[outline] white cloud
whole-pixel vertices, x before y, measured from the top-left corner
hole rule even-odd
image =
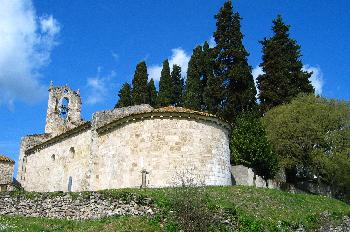
[[[40,22],[41,31],[44,33],[46,33],[52,37],[59,33],[60,29],[60,27],[57,21],[50,15],[51,16],[41,17]]]
[[[304,65],[303,70],[307,71],[308,72],[313,72],[313,73],[310,79],[311,81],[311,83],[315,89],[315,94],[317,95],[321,95],[323,91],[323,87],[324,83],[323,78],[323,74],[319,66],[315,67],[308,65]]]
[[[51,16],[38,17],[32,4],[31,0],[0,0],[0,80],[0,105],[5,104],[11,107],[16,99],[29,103],[33,103],[38,101],[44,99],[47,93],[47,88],[40,83],[40,69],[50,62],[50,55],[53,48],[56,44],[56,38],[60,30],[58,22]]]
[[[158,65],[154,65],[152,66],[148,69],[149,79],[153,78],[153,80],[158,81],[159,81],[161,73],[162,68],[163,67]]]
[[[215,39],[213,36],[209,38],[209,42],[208,43],[210,48],[214,48],[216,45]]]
[[[252,73],[255,83],[256,81],[258,76],[264,74],[264,73],[261,67],[260,66],[256,66],[252,71]]]
[[[260,75],[264,74],[264,73],[261,67],[260,66],[256,66],[252,71],[252,73],[254,80],[256,88],[257,93],[256,95],[257,99],[259,95],[259,89],[257,87],[257,77]]]
[[[188,67],[188,63],[190,59],[190,55],[185,52],[182,48],[176,48],[171,50],[172,52],[172,54],[170,58],[169,59],[169,64],[171,69],[173,68],[171,67],[175,64],[179,65],[181,67],[182,75],[183,76],[185,76],[187,72]],[[162,65],[153,65],[148,69],[149,77],[149,78],[153,78],[155,81],[159,81],[162,68]]]
[[[312,85],[315,89],[315,94],[317,95],[321,95],[322,93],[324,83],[323,80],[323,74],[320,68],[321,67],[315,67],[308,65],[304,65],[303,68],[304,71],[313,72],[313,73],[310,79]],[[264,73],[261,67],[260,66],[256,66],[252,71],[252,75],[253,75],[256,86],[257,86],[256,80],[259,75],[264,74]],[[257,88],[257,94],[259,94],[259,90]]]
[[[112,70],[109,74],[105,76],[101,76],[102,68],[103,67],[98,67],[97,72],[97,74],[93,77],[87,78],[87,83],[86,85],[88,89],[89,94],[87,97],[87,101],[86,99],[87,104],[92,105],[99,103],[105,100],[105,98],[108,94],[110,85],[109,83],[111,79],[112,78],[116,76],[116,72]]]
[[[111,54],[114,60],[117,61],[119,60],[119,56],[116,52],[112,51]]]

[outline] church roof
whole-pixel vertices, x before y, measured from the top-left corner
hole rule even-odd
[[[15,161],[8,157],[0,154],[0,161],[5,162],[15,163]]]
[[[147,104],[138,105],[113,109],[111,110],[99,111],[94,113],[92,121],[87,121],[72,129],[66,131],[58,135],[50,136],[45,139],[41,140],[37,143],[30,147],[26,149],[26,154],[32,154],[37,150],[46,147],[63,139],[88,129],[96,130],[99,134],[107,131],[114,127],[126,122],[133,121],[139,119],[168,116],[172,117],[174,116],[190,118],[201,119],[209,120],[218,124],[222,126],[227,129],[231,128],[229,123],[223,119],[212,114],[205,112],[193,110],[187,108],[170,106],[159,108],[154,108]]]
[[[153,112],[171,112],[186,113],[195,114],[205,116],[211,117],[215,117],[217,116],[206,112],[191,110],[191,109],[180,107],[168,106],[166,107],[158,108],[153,110]]]

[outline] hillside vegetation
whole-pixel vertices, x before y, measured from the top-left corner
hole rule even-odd
[[[226,187],[186,188],[148,189],[144,190],[130,189],[101,191],[109,197],[118,198],[133,195],[140,197],[150,197],[160,210],[153,218],[125,216],[105,218],[100,220],[74,221],[52,219],[0,216],[0,231],[177,231],[181,229],[187,231],[294,231],[302,227],[307,231],[315,231],[321,227],[326,228],[342,224],[344,217],[350,215],[350,206],[340,201],[326,197],[303,194],[293,194],[274,190],[240,186],[228,186]],[[31,193],[27,193],[29,198]]]

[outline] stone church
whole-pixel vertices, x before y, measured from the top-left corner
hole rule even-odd
[[[178,107],[167,107],[155,109],[148,105],[141,105],[96,112],[92,117],[91,121],[84,121],[81,117],[81,99],[79,91],[73,91],[67,86],[56,87],[50,84],[48,106],[46,118],[45,133],[25,136],[21,139],[21,144],[17,179],[25,190],[42,192],[59,191],[92,191],[105,189],[147,187],[161,187],[174,186],[182,184],[217,185],[231,185],[229,141],[229,124],[214,115]]]

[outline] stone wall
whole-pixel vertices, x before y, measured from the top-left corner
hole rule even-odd
[[[231,185],[229,146],[229,138],[228,131],[212,122],[185,118],[172,118],[163,116],[161,117],[144,119],[124,124],[94,138],[93,143],[93,151],[92,190],[115,188],[134,187],[140,187],[142,183],[142,171],[146,170],[146,181],[147,187],[163,187],[167,186],[178,185],[184,177],[197,184],[214,185]]]
[[[64,194],[36,194],[33,196],[20,195],[0,194],[0,215],[22,216],[29,217],[41,217],[63,219],[72,219],[76,220],[89,219],[98,219],[115,215],[152,215],[157,211],[154,207],[150,199],[142,199],[132,195],[127,199],[109,198],[99,193],[94,192],[92,193],[79,193],[72,195],[68,193]]]
[[[36,134],[34,135],[30,135],[26,136],[21,139],[20,151],[18,165],[17,176],[17,180],[21,182],[24,181],[25,177],[25,172],[24,174],[25,169],[25,165],[24,165],[26,157],[25,152],[29,149],[43,143],[53,137],[52,136],[51,134]]]
[[[229,133],[230,125],[211,114],[175,107],[167,107],[159,109],[154,109],[148,105],[142,105],[98,112],[94,114],[92,122],[86,122],[66,132],[56,135],[47,134],[26,137],[22,140],[19,167],[18,178],[25,190],[41,192],[64,191],[93,191],[98,190],[131,187],[162,187],[179,185],[186,180],[186,184],[207,185],[231,185],[229,139]]]
[[[23,167],[24,177],[20,181],[23,187],[28,191],[48,192],[55,191],[68,191],[69,178],[71,177],[72,183],[71,191],[83,191],[88,189],[88,180],[87,175],[89,167],[91,136],[91,130],[86,130],[74,135],[73,135],[58,142],[41,149],[32,154],[27,155]]]
[[[288,192],[293,193],[306,193],[326,196],[344,200],[342,197],[341,192],[336,191],[336,189],[332,189],[331,186],[325,184],[314,182],[308,182],[306,181],[293,183],[287,183],[285,179],[280,177],[285,176],[284,171],[280,170],[277,174],[274,179],[265,180],[254,172],[251,168],[246,167],[242,165],[231,166],[232,181],[234,185],[253,186],[262,188],[277,189]]]
[[[253,186],[261,188],[267,188],[265,187],[272,188],[278,188],[278,186],[276,185],[272,185],[272,180],[265,181],[263,178],[256,174],[254,172],[251,168],[246,167],[242,165],[231,166],[232,181],[234,185]]]
[[[0,185],[7,185],[12,183],[13,177],[14,167],[14,163],[12,162],[8,162],[0,161]]]
[[[72,90],[67,86],[54,87],[51,83],[49,90],[49,95],[47,112],[45,129],[45,133],[50,133],[56,135],[71,129],[83,123],[81,116],[81,99],[79,91],[76,92]],[[67,107],[62,103],[66,100],[68,103]],[[65,112],[65,114],[61,113]]]

